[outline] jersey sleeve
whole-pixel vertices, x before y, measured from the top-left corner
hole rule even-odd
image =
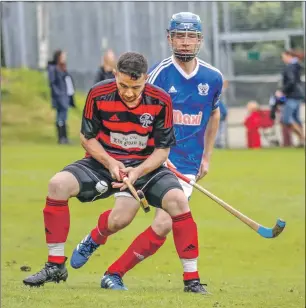
[[[221,96],[223,84],[223,78],[221,74],[218,74],[218,76],[216,82],[216,89],[215,94],[213,99],[212,110],[216,110],[219,106],[219,103]]]
[[[87,139],[95,138],[97,135],[100,129],[101,125],[101,119],[99,118],[98,111],[94,98],[93,89],[91,89],[88,94],[83,112],[82,122],[81,127],[81,132],[85,137]]]
[[[153,133],[155,146],[157,148],[168,148],[175,145],[176,143],[173,124],[173,112],[171,99],[169,96],[169,101],[165,103],[161,103],[163,104],[163,106],[158,115],[156,116],[154,125],[153,129]]]

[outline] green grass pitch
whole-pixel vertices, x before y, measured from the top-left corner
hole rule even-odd
[[[38,145],[19,143],[3,145],[1,166],[2,178],[1,261],[2,307],[8,308],[101,307],[146,307],[201,307],[296,308],[305,306],[305,170],[304,151],[296,149],[282,149],[251,151],[245,150],[215,151],[209,174],[200,184],[254,220],[271,228],[279,217],[287,221],[286,230],[276,239],[264,239],[205,196],[195,190],[190,203],[198,227],[200,248],[199,269],[203,283],[208,283],[208,288],[212,295],[206,296],[183,293],[182,268],[176,253],[171,233],[163,247],[152,257],[144,261],[125,276],[124,281],[130,291],[119,292],[100,289],[100,279],[109,264],[124,251],[130,242],[151,223],[154,211],[146,215],[140,210],[132,224],[110,238],[106,246],[100,248],[83,268],[75,270],[68,265],[69,277],[66,284],[46,284],[43,288],[31,289],[23,286],[22,279],[30,273],[19,270],[21,266],[26,265],[32,268],[31,273],[41,269],[47,257],[42,213],[49,178],[67,164],[82,157],[83,153],[80,145],[62,147],[51,144]],[[75,199],[70,201],[71,227],[65,254],[70,257],[72,250],[96,223],[99,213],[113,206],[113,198],[83,205]]]

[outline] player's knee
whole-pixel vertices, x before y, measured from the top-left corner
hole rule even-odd
[[[172,216],[179,215],[186,212],[190,211],[188,202],[187,198],[182,190],[178,189],[175,189],[168,191],[165,195],[162,201],[162,205],[165,210]]]
[[[126,216],[119,213],[114,213],[116,214],[111,213],[108,219],[108,229],[114,232],[122,229],[128,225],[129,225],[132,220],[129,216]]]
[[[63,178],[58,174],[54,175],[49,182],[48,188],[49,196],[50,197],[64,198],[67,199],[70,197],[69,186],[66,182],[64,178]]]
[[[170,216],[168,214],[167,217],[159,217],[155,218],[152,224],[152,228],[156,234],[157,234],[162,237],[164,237],[168,235],[172,229],[172,220]]]

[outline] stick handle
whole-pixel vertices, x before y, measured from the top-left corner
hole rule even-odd
[[[175,169],[170,167],[168,167],[176,176],[185,182],[196,188],[196,189],[200,191],[217,203],[234,216],[238,218],[252,229],[257,232],[260,226],[259,224],[240,212],[232,207],[227,203],[210,192],[195,182],[195,181],[191,180],[179,172]]]
[[[133,185],[131,183],[127,176],[124,173],[120,172],[120,177],[121,175],[122,180],[127,186],[130,191],[134,197],[140,204],[144,211],[146,213],[150,211],[150,207],[142,191],[137,192]]]
[[[129,180],[128,177],[124,177],[122,180],[127,186],[134,197],[139,203],[140,201],[140,199],[138,195],[136,190]]]
[[[234,208],[224,201],[208,191],[201,186],[192,181],[193,182],[192,186],[196,188],[198,190],[202,192],[211,199],[217,203],[234,216],[238,218],[252,229],[257,232],[260,226],[259,224],[247,216],[243,214]]]

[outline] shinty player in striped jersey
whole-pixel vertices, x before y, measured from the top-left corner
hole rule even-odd
[[[219,102],[223,82],[222,75],[216,68],[196,57],[203,39],[201,21],[198,15],[187,12],[172,15],[168,31],[168,40],[173,52],[172,56],[162,61],[151,69],[148,82],[158,86],[170,94],[173,102],[174,124],[177,143],[171,147],[168,164],[175,167],[189,178],[198,180],[207,174],[220,119]],[[164,243],[167,235],[172,230],[172,219],[166,211],[158,208],[152,225],[139,235],[122,255],[108,268],[104,278],[105,286],[114,289],[123,289],[122,282],[122,277],[137,264],[155,253]],[[206,294],[206,290],[200,283],[197,264],[198,253],[193,254],[192,259],[187,250],[192,250],[192,246],[186,244],[184,250],[186,254],[181,260],[184,270],[183,278],[185,287],[184,291]],[[71,265],[76,268],[83,266],[93,252],[98,246],[90,246],[86,240],[78,245],[73,254],[71,261]],[[180,181],[186,196],[190,198],[193,187]]]
[[[117,66],[116,79],[102,82],[95,85],[88,94],[83,114],[81,133],[81,142],[86,151],[86,157],[67,166],[50,180],[47,199],[43,213],[44,217],[46,240],[49,252],[47,262],[41,271],[22,280],[25,285],[38,287],[48,282],[55,282],[66,281],[68,274],[65,264],[67,259],[64,252],[64,246],[69,232],[70,220],[68,201],[71,197],[76,197],[82,202],[88,202],[102,198],[106,198],[114,194],[116,199],[113,209],[106,211],[100,215],[97,226],[84,240],[88,245],[78,245],[84,247],[95,247],[106,244],[108,237],[128,225],[134,218],[139,208],[139,204],[129,193],[126,186],[121,180],[120,171],[126,174],[137,190],[147,184],[143,190],[149,203],[156,208],[163,208],[171,216],[175,243],[179,257],[194,259],[198,252],[197,229],[192,217],[186,197],[178,180],[173,173],[163,166],[169,154],[170,146],[175,145],[175,139],[173,125],[173,110],[170,96],[163,90],[153,85],[146,83],[148,66],[145,58],[140,54],[132,52],[124,53],[119,59]],[[125,288],[119,275],[112,275],[101,280],[101,288],[111,287],[115,284],[124,290]],[[99,193],[96,185],[102,183],[108,187]],[[152,233],[153,240],[164,241],[159,236]]]

